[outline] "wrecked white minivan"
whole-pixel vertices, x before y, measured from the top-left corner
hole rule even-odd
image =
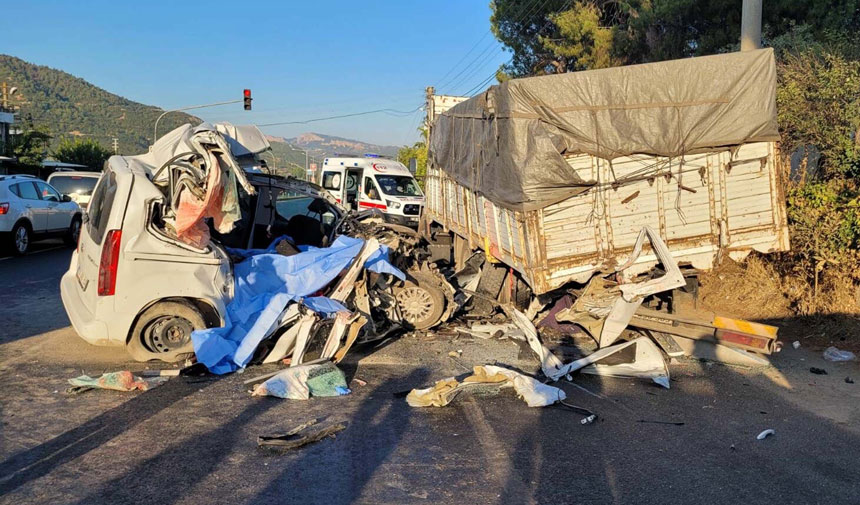
[[[225,308],[234,294],[233,262],[242,258],[244,251],[270,247],[275,238],[287,236],[277,244],[280,254],[295,254],[302,246],[327,247],[344,228],[347,213],[324,189],[306,182],[269,174],[261,155],[271,147],[258,128],[203,124],[198,126],[185,125],[165,135],[144,155],[111,157],[93,193],[84,221],[77,250],[73,254],[69,269],[61,281],[62,300],[73,327],[82,338],[95,345],[126,346],[133,359],[173,361],[192,351],[191,331],[224,325]],[[407,313],[418,301],[445,302],[444,296],[434,286],[420,287],[417,282],[406,283],[391,297],[397,317]],[[434,306],[419,313],[439,318],[442,309]],[[414,326],[426,326],[429,322],[413,319]]]

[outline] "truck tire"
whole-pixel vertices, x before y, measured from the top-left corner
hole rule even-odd
[[[207,327],[202,314],[190,304],[174,301],[157,302],[141,313],[133,327],[126,349],[134,360],[142,362],[156,360],[172,363],[193,352],[193,346],[191,340],[191,334],[193,330],[203,329]]]
[[[404,325],[410,329],[423,330],[431,327],[440,321],[445,309],[446,301],[444,294],[432,281],[421,276],[410,277],[393,290]]]
[[[482,269],[481,278],[478,283],[476,292],[492,299],[497,299],[502,288],[504,282],[508,273],[508,268],[500,264],[495,264],[485,261]],[[488,316],[494,312],[495,306],[492,302],[484,298],[478,297],[472,297],[472,308],[469,313],[476,316]]]

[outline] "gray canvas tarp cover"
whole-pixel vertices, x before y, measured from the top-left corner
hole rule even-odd
[[[585,191],[596,182],[583,180],[566,163],[563,155],[585,153],[608,160],[632,154],[643,154],[672,157],[752,142],[778,140],[775,99],[776,79],[775,61],[772,49],[750,51],[590,71],[516,79],[489,88],[483,93],[461,103],[436,118],[430,137],[429,154],[431,165],[441,169],[460,184],[474,190],[499,205],[516,210],[533,210]]]

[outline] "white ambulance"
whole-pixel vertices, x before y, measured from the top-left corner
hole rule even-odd
[[[382,213],[387,222],[414,227],[418,225],[419,217],[424,204],[424,195],[412,173],[402,164],[396,161],[369,154],[362,157],[338,157],[326,158],[321,169],[320,185],[330,192],[344,207],[356,210],[377,209]]]

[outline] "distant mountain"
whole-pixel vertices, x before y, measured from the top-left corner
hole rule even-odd
[[[0,54],[0,81],[19,90],[9,98],[9,106],[18,108],[17,122],[24,125],[30,121],[35,125],[47,127],[53,136],[52,145],[56,145],[62,138],[81,137],[93,138],[106,147],[112,147],[113,137],[118,139],[119,153],[124,154],[138,154],[146,151],[152,140],[154,124],[162,109],[132,101],[104,90],[68,73],[45,66],[36,65],[12,56]],[[183,113],[171,113],[159,122],[159,135],[189,121],[199,122],[199,118]]]
[[[282,140],[292,145],[308,151],[310,156],[317,158],[331,157],[337,154],[346,154],[363,155],[367,153],[373,153],[390,157],[397,157],[398,146],[377,145],[356,140],[316,133],[304,133],[296,137]]]
[[[0,54],[0,81],[19,89],[9,100],[9,105],[17,109],[17,123],[21,125],[30,122],[34,125],[47,127],[53,136],[52,147],[64,138],[85,137],[94,139],[111,149],[114,136],[118,139],[119,153],[131,155],[145,152],[151,143],[155,121],[164,111],[160,108],[135,102],[109,92],[63,71],[29,63],[16,57]],[[305,164],[305,149],[308,153],[308,163],[336,154],[356,154],[375,153],[396,158],[398,147],[377,145],[349,139],[316,133],[306,133],[290,139],[268,135],[277,167],[290,169],[296,175],[302,175]],[[159,122],[159,135],[163,134],[187,122],[199,123],[200,119],[186,113],[170,113]]]

